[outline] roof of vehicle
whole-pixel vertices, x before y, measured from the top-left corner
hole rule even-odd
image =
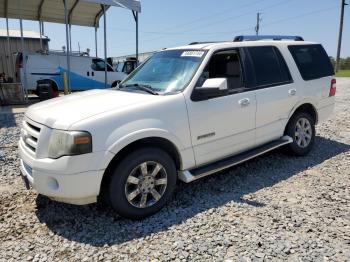
[[[260,40],[256,41],[251,41],[233,42],[233,41],[205,43],[193,44],[176,47],[165,49],[168,50],[189,49],[196,49],[209,50],[213,48],[237,47],[252,46],[258,46],[271,45],[275,46],[296,45],[315,44],[314,42],[304,41],[295,41],[287,40],[289,41],[284,40],[280,41],[272,40]]]

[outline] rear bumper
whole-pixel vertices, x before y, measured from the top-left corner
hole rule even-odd
[[[92,163],[89,163],[90,157],[86,156],[85,157],[77,156],[65,157],[70,159],[66,161],[67,165],[62,165],[62,159],[47,162],[47,159],[33,159],[26,151],[21,142],[19,143],[20,163],[20,168],[22,175],[36,191],[40,194],[47,196],[52,199],[61,202],[80,205],[96,202],[98,196],[100,192],[100,187],[104,171],[105,170],[100,170],[82,171]],[[75,173],[69,173],[70,168],[68,164],[78,161],[74,164],[81,166],[82,172],[74,169]]]

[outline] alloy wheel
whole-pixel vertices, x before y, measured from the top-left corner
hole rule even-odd
[[[125,194],[127,199],[129,203],[135,207],[140,208],[146,208],[151,206],[158,202],[162,197],[166,191],[167,183],[167,173],[164,167],[159,163],[152,161],[148,161],[140,164],[133,169],[130,173],[127,179],[125,186]]]
[[[295,140],[299,147],[303,148],[307,147],[310,143],[312,138],[312,129],[310,121],[306,118],[301,118],[296,122],[295,131]]]

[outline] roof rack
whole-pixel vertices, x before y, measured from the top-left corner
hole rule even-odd
[[[239,36],[236,36],[233,41],[236,42],[249,41],[268,40],[273,40],[278,41],[285,40],[304,41],[304,39],[300,36],[293,36],[275,35],[243,35]]]
[[[214,41],[207,41],[203,42],[193,42],[189,43],[189,45],[204,44],[218,43],[220,42]]]

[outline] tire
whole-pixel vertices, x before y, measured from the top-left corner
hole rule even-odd
[[[285,135],[290,136],[293,140],[293,142],[287,145],[286,148],[288,152],[293,155],[300,156],[304,156],[308,154],[311,150],[314,144],[315,136],[315,121],[309,113],[305,112],[296,112],[289,121],[287,125]]]
[[[37,84],[37,88],[36,93],[42,101],[45,100],[53,98],[60,96],[59,95],[58,89],[55,83],[49,80],[39,80]]]
[[[111,86],[113,88],[119,86],[117,85],[121,82],[119,79],[118,81],[114,81]]]
[[[142,219],[155,213],[161,209],[167,202],[170,198],[176,186],[177,174],[174,160],[163,150],[155,148],[144,148],[136,150],[127,156],[117,165],[107,186],[106,196],[112,208],[120,215],[126,218],[135,219]]]

